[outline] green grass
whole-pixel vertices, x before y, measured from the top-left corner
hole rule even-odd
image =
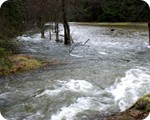
[[[90,26],[101,27],[116,28],[131,29],[137,30],[148,31],[148,24],[146,23],[139,23],[125,22],[98,22],[100,23],[93,22],[89,23],[91,22],[79,22],[75,24],[78,24],[76,25],[86,26]]]
[[[138,23],[134,22],[136,23],[130,22],[77,22],[78,25],[87,25],[100,26],[140,26],[147,27],[147,23]]]

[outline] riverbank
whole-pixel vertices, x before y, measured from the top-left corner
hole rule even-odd
[[[78,25],[84,25],[97,26],[131,26],[144,27],[148,27],[148,23],[144,22],[135,22],[137,23],[133,22],[74,22]]]
[[[115,115],[112,115],[107,118],[107,120],[141,120],[145,119],[148,115],[150,111],[150,94],[148,94],[144,96],[139,99],[138,100],[133,106],[125,111],[120,113],[116,113]]]
[[[135,23],[131,22],[91,22],[93,23],[87,22],[79,22],[75,24],[78,24],[76,25],[89,26],[96,26],[107,27],[111,28],[115,30],[117,28],[125,28],[129,29],[128,28],[137,30],[141,31],[142,30],[146,31],[145,30],[147,31],[148,29],[148,23],[144,22],[139,22]]]
[[[45,66],[48,65],[52,65],[61,64],[63,63],[57,60],[50,60],[48,61],[37,58],[31,55],[28,55],[18,54],[16,55],[12,55],[8,57],[8,61],[7,64],[9,61],[9,65],[3,66],[0,68],[0,75],[5,76],[12,74],[20,73],[24,71],[27,71],[40,68]]]
[[[23,55],[19,54],[17,55],[12,55],[7,58],[7,62],[8,60],[7,64],[9,61],[9,65],[5,65],[0,68],[0,75],[4,76],[12,74],[15,74],[20,72],[29,70],[38,68],[44,66],[45,64],[41,61],[37,59],[36,59],[33,57],[29,55]]]

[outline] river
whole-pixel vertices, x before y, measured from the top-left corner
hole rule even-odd
[[[56,43],[52,40],[48,40],[48,30],[46,33],[46,39],[41,39],[39,32],[32,35],[25,34],[16,38],[23,43],[22,54],[30,54],[49,60],[56,59],[66,63],[65,64],[48,66],[43,68],[5,77],[0,77],[0,110],[3,116],[9,120],[104,120],[105,115],[125,110],[131,106],[137,99],[145,94],[150,92],[150,48],[148,45],[148,30],[145,28],[132,25],[126,26],[100,26],[80,25],[75,23],[71,23],[71,32],[74,42],[71,46],[66,46],[61,43]]]

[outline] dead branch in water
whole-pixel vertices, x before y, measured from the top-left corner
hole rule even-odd
[[[78,43],[77,43],[73,46],[70,47],[69,52],[69,53],[73,53],[72,52],[76,47],[83,46],[87,46],[86,44],[91,40],[90,39],[86,40],[83,44],[82,42]],[[88,46],[88,47],[89,47],[90,46]]]

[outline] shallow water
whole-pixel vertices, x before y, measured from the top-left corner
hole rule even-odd
[[[0,78],[0,110],[7,120],[88,120],[105,119],[101,116],[115,112],[124,110],[130,107],[137,99],[150,91],[150,49],[147,42],[148,40],[148,33],[146,29],[136,28],[136,26],[129,27],[101,26],[88,26],[76,25],[75,23],[71,25],[71,32],[75,43],[70,46],[66,46],[61,43],[57,44],[53,41],[48,40],[48,32],[46,32],[46,39],[40,39],[40,34],[36,34],[31,36],[24,35],[17,38],[25,44],[21,52],[25,54],[27,53],[49,60],[54,59],[58,59],[66,63],[62,65],[48,66],[40,69],[22,73],[17,75],[13,75],[8,77]],[[116,31],[111,31],[112,27]],[[90,39],[86,44],[84,43],[89,39]]]

